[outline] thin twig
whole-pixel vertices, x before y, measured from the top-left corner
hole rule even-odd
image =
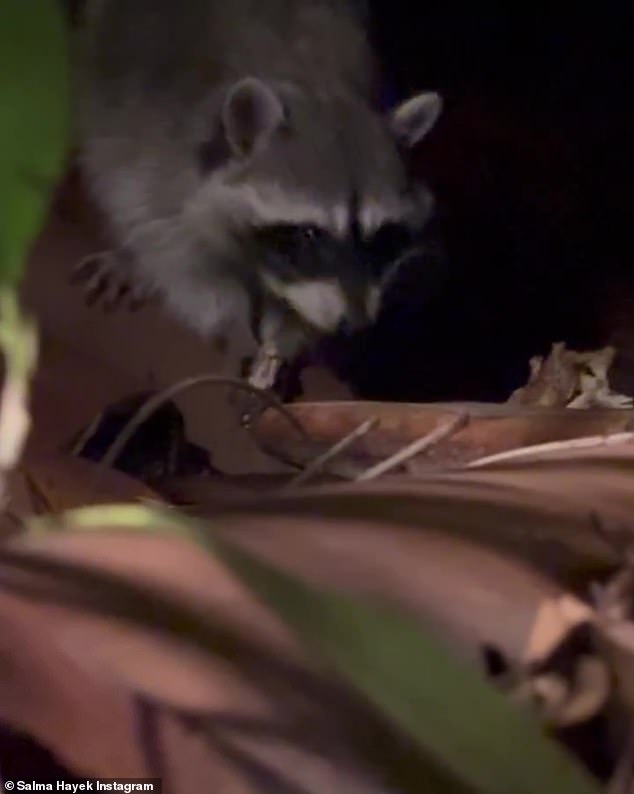
[[[436,428],[426,435],[403,448],[385,460],[366,470],[356,477],[356,481],[368,481],[379,477],[394,469],[419,454],[425,451],[451,436],[467,424],[469,417],[464,411],[448,422]]]
[[[70,456],[78,457],[89,440],[94,434],[103,420],[105,412],[101,411],[92,419],[90,423],[80,434],[69,450]]]
[[[466,464],[466,468],[474,468],[491,464],[529,457],[536,454],[579,449],[589,449],[634,441],[634,432],[625,432],[606,435],[590,436],[521,447],[477,459]]]
[[[332,446],[321,455],[314,459],[306,468],[290,481],[284,488],[296,487],[303,484],[322,470],[324,466],[346,450],[375,427],[378,423],[378,418],[374,417],[365,421],[360,425]]]
[[[236,378],[208,375],[201,375],[187,378],[172,385],[145,401],[119,433],[102,458],[101,463],[104,467],[112,467],[123,450],[138,428],[157,410],[167,401],[187,390],[200,385],[228,386],[242,390],[256,396],[269,407],[273,408],[286,418],[304,439],[308,438],[307,434],[295,416],[282,405],[275,395],[266,390],[262,390]]]

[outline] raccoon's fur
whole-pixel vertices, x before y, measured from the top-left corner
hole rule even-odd
[[[311,339],[340,329],[361,327],[375,319],[388,278],[428,219],[433,203],[426,189],[409,183],[398,149],[418,142],[435,123],[442,102],[436,93],[420,94],[384,116],[373,107],[373,58],[357,0],[88,0],[79,41],[77,115],[82,166],[95,197],[108,217],[117,248],[124,253],[131,278],[160,294],[175,314],[204,335],[218,332],[229,321],[249,322],[259,342],[273,344],[283,357],[292,357]]]

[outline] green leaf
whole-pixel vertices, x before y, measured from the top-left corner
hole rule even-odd
[[[485,794],[541,794],[552,791],[561,794],[598,794],[600,788],[568,755],[545,736],[538,725],[485,682],[476,671],[443,647],[436,637],[407,616],[395,610],[317,589],[258,559],[212,533],[201,523],[180,516],[174,511],[150,510],[140,507],[110,506],[72,511],[61,519],[73,528],[91,529],[122,524],[186,537],[220,556],[250,589],[272,608],[313,652],[420,744],[427,756],[433,758],[440,769],[449,770],[460,783]],[[35,525],[44,530],[41,518]]]
[[[15,284],[19,279],[29,247],[44,221],[52,189],[60,177],[65,158],[69,129],[69,54],[67,38],[59,0],[3,0],[0,4],[0,282]]]

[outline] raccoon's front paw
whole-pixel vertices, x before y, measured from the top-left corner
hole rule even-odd
[[[260,389],[272,389],[276,383],[279,373],[284,361],[275,348],[261,348],[251,365],[248,380],[249,384]]]
[[[136,311],[148,303],[155,294],[145,286],[137,283],[132,278],[129,260],[124,254],[116,251],[103,251],[88,256],[81,260],[73,270],[70,280],[72,284],[81,287],[85,297],[85,301],[88,306],[100,305],[103,310],[109,312],[125,309]]]
[[[242,359],[240,367],[240,377],[246,380],[248,385],[260,390],[272,390],[280,396],[275,387],[278,385],[278,375],[283,363],[282,359],[270,350],[266,352],[260,349],[255,357],[249,357]],[[268,405],[255,394],[247,392],[236,392],[230,399],[231,403],[237,408],[240,423],[245,427],[250,427]]]
[[[305,367],[305,362],[299,360],[283,361],[277,356],[262,359],[249,357],[242,360],[241,367],[241,377],[246,378],[250,385],[260,388],[270,388],[282,402],[291,402],[304,394],[300,375]]]

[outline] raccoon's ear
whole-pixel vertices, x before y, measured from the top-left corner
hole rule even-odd
[[[286,113],[283,103],[276,93],[262,81],[256,78],[247,77],[234,84],[229,91],[222,110],[222,121],[226,138],[233,152],[240,156],[248,156],[258,147],[266,144],[270,136],[285,120]]]
[[[392,110],[389,120],[392,131],[399,143],[407,147],[411,147],[417,144],[425,137],[435,124],[442,110],[442,98],[436,92],[424,92],[407,100]]]

